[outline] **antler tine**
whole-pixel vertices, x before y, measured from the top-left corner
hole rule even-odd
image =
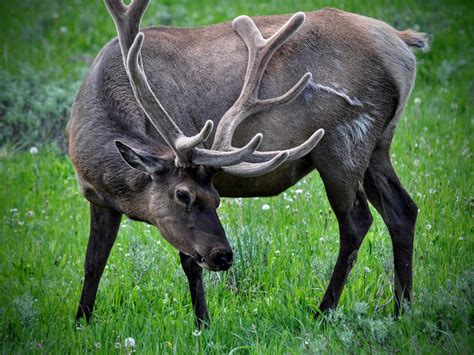
[[[301,158],[311,152],[319,142],[325,133],[323,129],[318,129],[315,133],[303,143],[296,147],[286,150],[282,150],[288,153],[287,161],[292,161]],[[259,163],[266,162],[281,153],[282,151],[255,151],[252,156],[245,160],[250,163]]]
[[[254,101],[259,101],[258,96],[261,80],[268,62],[275,51],[289,39],[299,28],[305,20],[305,14],[301,12],[295,14],[273,35],[269,39],[264,39],[262,35],[251,18],[247,16],[241,16],[236,18],[232,23],[233,28],[246,43],[249,53],[249,58],[246,76],[244,86],[245,90],[242,90],[242,96],[247,96]]]
[[[107,8],[114,21],[118,35],[124,66],[127,67],[126,62],[128,51],[135,39],[135,38],[139,31],[140,27],[141,19],[149,4],[149,0],[132,0],[131,4],[127,6],[128,5],[123,4],[122,0],[104,0],[105,5]]]
[[[266,174],[276,169],[286,161],[288,157],[288,151],[284,151],[279,153],[274,157],[270,160],[262,163],[253,164],[253,163],[244,162],[240,164],[232,166],[227,166],[222,168],[223,171],[227,173],[235,176],[246,177],[254,177]]]
[[[261,99],[256,100],[259,107],[257,111],[265,111],[269,110],[275,106],[285,104],[290,102],[301,94],[301,93],[306,87],[308,83],[312,78],[312,74],[308,72],[304,74],[302,78],[288,91],[284,94],[274,98],[261,100]]]
[[[203,165],[219,167],[235,165],[245,161],[254,153],[260,144],[263,136],[260,134],[256,134],[247,145],[239,149],[232,151],[217,151],[205,149],[195,148],[193,152],[193,163]]]

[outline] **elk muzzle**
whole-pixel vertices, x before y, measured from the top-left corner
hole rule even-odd
[[[202,256],[201,254],[197,253],[195,257],[196,262],[202,267],[212,271],[225,271],[229,269],[232,265],[233,261],[233,253],[229,246],[221,245],[223,246],[213,247],[206,256]]]

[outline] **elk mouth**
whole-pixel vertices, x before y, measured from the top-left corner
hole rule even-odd
[[[194,259],[201,268],[206,269],[212,271],[219,271],[217,270],[213,270],[215,269],[211,267],[199,253],[196,253],[195,257],[194,255]]]
[[[196,253],[196,256],[194,258],[198,264],[203,264],[204,262],[204,258],[198,253]]]

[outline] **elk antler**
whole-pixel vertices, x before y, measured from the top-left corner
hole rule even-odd
[[[231,145],[233,133],[238,125],[250,115],[270,109],[274,106],[289,102],[298,96],[311,78],[311,73],[306,73],[300,81],[285,94],[276,98],[262,100],[258,98],[260,82],[268,62],[272,55],[301,25],[305,18],[304,13],[297,13],[276,33],[268,39],[264,39],[250,18],[242,16],[233,21],[233,26],[246,43],[249,51],[249,61],[243,88],[240,97],[224,115],[218,125],[215,139],[212,149],[196,148],[208,138],[213,128],[213,122],[209,119],[199,133],[191,137],[185,136],[160,103],[150,87],[143,69],[141,53],[144,37],[144,33],[138,33],[141,18],[150,0],[135,0],[128,6],[124,5],[121,0],[104,0],[116,26],[125,67],[134,95],[147,117],[176,155],[175,163],[179,167],[187,167],[195,164],[220,167],[228,173],[241,176],[255,176],[267,173],[275,169],[288,159],[297,159],[312,150],[322,137],[324,130],[319,130],[301,145],[295,148],[282,151],[260,152],[256,151],[262,140],[262,134],[257,134],[243,148],[236,148]]]
[[[168,114],[154,94],[149,85],[140,63],[140,52],[143,42],[144,37],[143,33],[139,33],[129,50],[127,61],[127,71],[133,91],[137,100],[148,117],[154,126],[176,154],[176,165],[179,167],[186,167],[196,164],[221,167],[227,165],[234,165],[243,161],[251,155],[258,147],[262,139],[262,135],[256,135],[245,147],[231,151],[219,151],[197,148],[197,146],[207,140],[213,127],[213,122],[209,119],[197,135],[190,137],[184,135]]]
[[[247,16],[240,16],[233,21],[232,26],[244,41],[248,49],[248,65],[244,84],[240,96],[234,104],[224,115],[218,125],[212,149],[221,150],[234,150],[232,143],[233,135],[238,125],[247,118],[252,115],[292,101],[302,92],[312,77],[311,73],[307,73],[288,91],[284,94],[275,98],[262,100],[258,97],[262,76],[273,53],[297,31],[306,19],[304,13],[300,12],[295,14],[273,35],[265,40],[252,19]],[[235,166],[222,168],[227,172],[235,175],[246,176],[256,176],[272,171],[284,162],[297,159],[309,153],[317,144],[324,134],[324,130],[320,129],[313,134],[309,139],[299,146],[288,150],[280,151],[254,152],[245,162]],[[265,166],[260,165],[266,162]]]
[[[176,166],[183,167],[198,164],[214,166],[235,165],[245,160],[250,154],[256,150],[262,139],[261,135],[254,137],[247,145],[240,149],[224,152],[195,148],[207,139],[213,128],[213,122],[209,119],[199,133],[192,137],[185,136],[163,107],[151,89],[144,72],[141,57],[141,49],[144,38],[144,33],[138,33],[141,18],[150,0],[134,0],[128,7],[120,0],[104,0],[105,4],[115,23],[125,67],[134,95],[147,117],[176,155]]]

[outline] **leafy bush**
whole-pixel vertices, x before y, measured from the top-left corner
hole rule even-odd
[[[80,83],[70,83],[64,80],[50,80],[50,73],[34,71],[30,69],[23,69],[20,74],[14,76],[4,71],[0,71],[0,146],[10,143],[21,149],[33,145],[40,145],[44,143],[55,142],[63,151],[66,147],[66,140],[65,129],[69,116],[72,103]]]

